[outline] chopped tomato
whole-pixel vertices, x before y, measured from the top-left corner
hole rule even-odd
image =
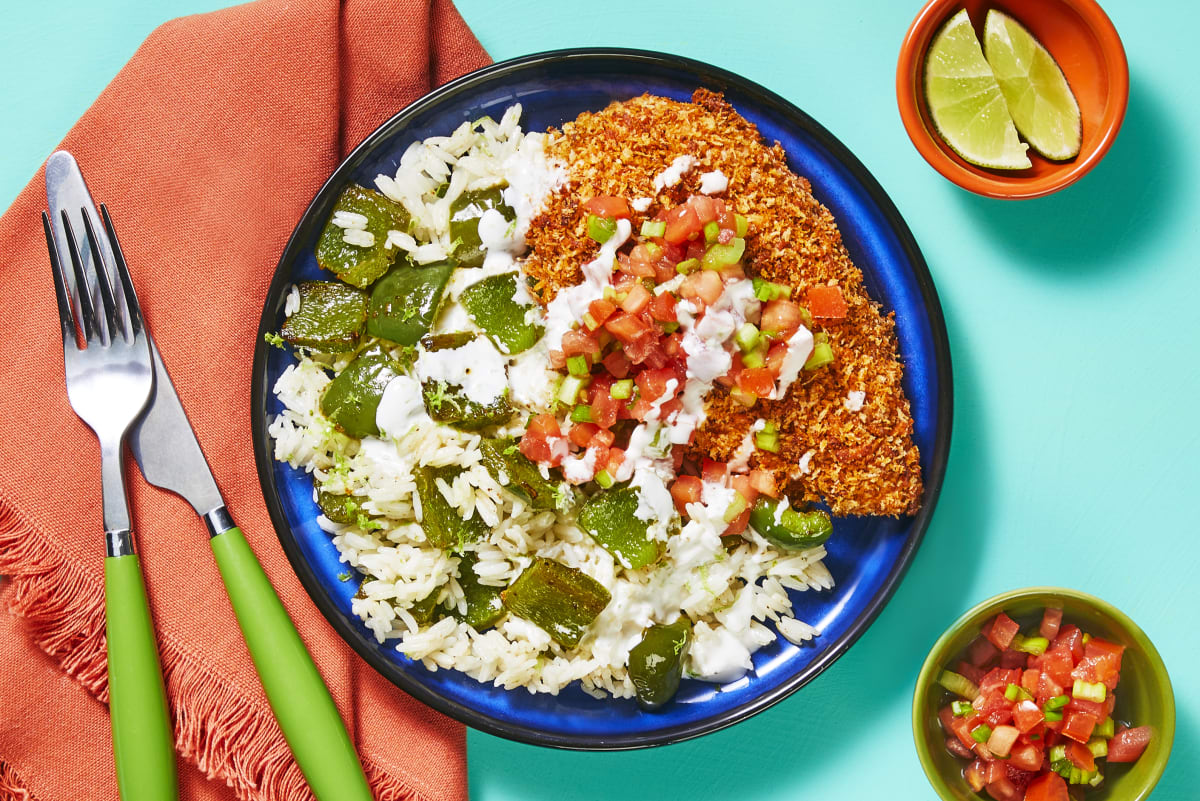
[[[630,314],[634,315],[638,314],[649,306],[652,296],[645,286],[639,283],[632,286],[628,291],[625,300],[620,305],[622,310]]]
[[[759,492],[754,488],[750,477],[745,475],[733,475],[730,480],[731,487],[741,495],[746,502],[748,506],[753,506],[758,498]]]
[[[738,387],[744,391],[749,392],[761,398],[767,398],[772,394],[775,388],[775,378],[767,368],[747,368],[738,373],[735,380]]]
[[[1091,638],[1084,648],[1084,653],[1072,673],[1072,677],[1089,682],[1104,682],[1110,690],[1115,688],[1119,675],[1124,647],[1099,638]]]
[[[976,792],[983,790],[986,783],[985,776],[986,767],[982,760],[977,759],[964,769],[964,777],[973,791]]]
[[[997,648],[986,638],[981,635],[975,638],[968,647],[967,652],[967,660],[977,667],[984,668],[994,659],[1000,654]]]
[[[1005,776],[987,784],[986,789],[989,795],[996,801],[1021,801],[1020,793],[1013,783]]]
[[[1064,779],[1056,773],[1047,773],[1038,777],[1031,782],[1026,790],[1024,801],[1070,801],[1067,785]]]
[[[688,200],[686,205],[694,210],[701,225],[705,225],[709,222],[717,220],[719,213],[717,205],[718,200],[702,195],[693,195]]]
[[[1146,726],[1122,730],[1116,733],[1110,741],[1107,759],[1110,762],[1133,762],[1139,758],[1151,740],[1153,735],[1152,729]]]
[[[598,360],[601,352],[601,348],[597,340],[581,329],[572,329],[564,333],[562,343],[562,350],[565,356],[586,355],[591,357],[593,361]]]
[[[625,199],[611,196],[596,196],[583,203],[583,208],[585,212],[602,217],[615,218],[629,218],[631,214],[630,209]]]
[[[1032,700],[1021,700],[1013,707],[1013,720],[1018,730],[1023,733],[1029,732],[1044,720],[1043,710]]]
[[[624,353],[634,365],[644,364],[651,368],[660,368],[666,363],[666,357],[659,343],[659,337],[652,331],[647,331],[631,341],[624,344]]]
[[[748,507],[730,523],[727,526],[722,535],[739,534],[745,531],[748,525],[749,519],[752,509]]]
[[[945,742],[946,748],[953,755],[965,759],[970,759],[974,756],[972,752],[961,743],[957,738],[952,736],[947,738]]]
[[[1040,635],[1049,641],[1053,641],[1056,637],[1059,631],[1061,625],[1063,610],[1060,608],[1047,608],[1044,612],[1042,621],[1039,628]]]
[[[787,339],[798,330],[803,320],[799,306],[791,301],[784,299],[778,299],[767,302],[761,311],[760,329],[776,339]]]
[[[666,229],[664,236],[665,241],[672,244],[681,244],[701,233],[703,226],[693,207],[686,205],[673,208],[665,214]]]
[[[1003,651],[1007,649],[1019,631],[1019,625],[1003,612],[1000,612],[989,626],[984,627],[984,635],[998,650]]]
[[[1088,771],[1094,771],[1096,766],[1095,759],[1087,745],[1077,742],[1068,742],[1066,745],[1066,757],[1077,767],[1081,770]]]
[[[615,350],[603,358],[602,363],[606,370],[618,379],[622,379],[626,378],[632,366],[630,361],[623,351],[619,350]]]
[[[607,429],[616,423],[622,402],[611,397],[611,383],[607,384],[601,381],[593,380],[593,385],[589,387],[590,397],[591,416],[592,422],[603,429]]]
[[[1041,674],[1036,668],[1023,670],[1020,686],[1032,694],[1036,694],[1038,687],[1039,678]]]
[[[687,299],[696,298],[701,300],[707,305],[712,305],[718,300],[723,292],[723,283],[719,275],[710,270],[698,270],[689,274],[680,285],[680,296]]]
[[[610,475],[616,475],[624,460],[624,450],[619,448],[610,448],[605,469]]]
[[[600,298],[591,302],[588,312],[597,326],[601,325],[616,311],[617,307],[613,302],[605,298]]]
[[[653,319],[662,322],[675,322],[678,320],[675,307],[677,302],[675,296],[665,291],[654,296],[649,305],[650,314]]]
[[[1098,720],[1103,720],[1106,716],[1104,703],[1099,703],[1088,700],[1082,698],[1072,697],[1064,709],[1069,712],[1079,712],[1091,715]]]
[[[842,321],[847,315],[847,307],[840,287],[836,286],[821,285],[810,287],[807,293],[807,307],[815,320],[833,322]]]
[[[1022,744],[1014,747],[1010,753],[1010,764],[1022,770],[1035,772],[1041,769],[1044,759],[1044,751],[1035,744]]]
[[[590,423],[581,423],[573,425],[568,432],[568,439],[578,447],[585,448],[591,443],[595,435],[599,430],[598,425]]]
[[[993,730],[987,742],[988,749],[998,758],[1004,758],[1008,756],[1020,733],[1016,727],[1009,725],[998,725]]]
[[[781,375],[788,350],[788,344],[779,342],[771,345],[766,356],[766,367],[770,370],[773,375],[777,377]]]
[[[1000,654],[999,666],[1011,669],[1023,669],[1026,665],[1026,654],[1009,649]]]
[[[532,419],[518,446],[523,455],[535,462],[546,463],[554,466],[558,466],[569,452],[567,441],[562,435],[558,422],[554,416],[549,414],[540,414]]]
[[[751,485],[758,493],[774,498],[778,498],[778,489],[774,474],[767,470],[761,469],[751,470],[749,474]]]
[[[681,515],[686,515],[686,504],[695,503],[701,501],[702,481],[699,477],[687,475],[680,475],[671,486],[670,490],[677,509]]]
[[[1082,631],[1076,626],[1068,624],[1061,627],[1059,634],[1050,646],[1052,650],[1067,650],[1073,662],[1078,661],[1083,655]]]
[[[641,317],[623,312],[617,312],[605,322],[604,328],[614,335],[617,339],[624,343],[632,342],[650,331],[650,327]]]
[[[954,671],[965,677],[973,683],[977,685],[981,682],[985,674],[983,670],[975,667],[968,662],[964,661],[960,661],[954,669]]]
[[[724,485],[728,476],[728,465],[711,459],[705,458],[702,462],[702,477],[705,482]]]
[[[637,374],[634,380],[640,392],[641,398],[650,401],[655,401],[668,392],[668,382],[673,380],[675,384],[672,392],[672,396],[682,388],[682,383],[673,369],[667,368],[653,370],[643,370]]]
[[[1099,721],[1096,716],[1087,713],[1077,712],[1067,712],[1063,718],[1062,734],[1078,742],[1085,743],[1089,740],[1096,725]]]
[[[1070,651],[1064,648],[1049,650],[1043,655],[1040,665],[1042,672],[1061,688],[1073,684],[1071,674],[1073,667]]]

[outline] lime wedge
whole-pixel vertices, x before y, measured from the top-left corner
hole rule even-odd
[[[1061,70],[1051,55],[1023,26],[1002,12],[989,10],[986,17],[984,31],[984,46],[987,60],[998,82],[1017,130],[1038,153],[1055,160],[1071,159],[1079,154],[1081,142],[1081,120],[1078,104]]]
[[[952,16],[934,38],[926,55],[924,81],[927,104],[934,125],[942,139],[965,160],[983,167],[995,169],[1023,169],[1032,166],[1026,154],[1027,146],[1020,141],[999,86],[983,53],[965,9]]]

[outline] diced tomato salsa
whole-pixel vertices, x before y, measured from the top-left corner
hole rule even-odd
[[[553,412],[533,418],[520,443],[520,451],[537,463],[556,467],[568,462],[567,479],[575,484],[596,480],[604,487],[619,478],[629,431],[622,421],[671,423],[685,410],[684,399],[689,383],[692,403],[719,382],[737,402],[750,408],[761,400],[782,398],[797,373],[796,362],[804,366],[812,355],[814,337],[794,337],[804,327],[841,321],[848,311],[841,289],[835,285],[810,286],[803,297],[792,298],[793,287],[747,277],[742,263],[749,223],[727,200],[696,194],[677,207],[661,209],[651,217],[634,214],[626,198],[595,196],[580,204],[583,218],[628,219],[635,233],[617,247],[611,279],[588,304],[581,320],[550,345],[550,365],[564,376]],[[761,494],[777,497],[778,491],[769,471],[755,470],[735,485],[724,475],[721,482],[737,490],[749,506]],[[719,375],[698,379],[688,366],[698,347],[707,349],[718,365],[727,356],[729,368]],[[735,320],[734,331],[725,323],[704,328],[730,332],[722,339],[694,334],[709,313]],[[699,497],[690,479],[679,486],[674,499],[682,512]],[[694,428],[672,440],[676,462],[695,437]],[[730,523],[730,534],[745,528],[749,509]],[[823,348],[830,349],[828,334],[822,334]]]
[[[949,752],[967,761],[962,774],[969,787],[999,801],[1069,801],[1072,785],[1085,789],[1101,784],[1107,763],[1137,761],[1153,737],[1150,727],[1127,728],[1115,725],[1113,717],[1124,646],[1088,635],[1077,626],[1063,623],[1061,609],[1046,609],[1039,624],[1022,633],[1022,626],[1003,612],[986,622],[954,667],[940,680],[950,693],[938,715]]]

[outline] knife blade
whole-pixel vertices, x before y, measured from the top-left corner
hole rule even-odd
[[[372,795],[354,747],[328,689],[275,590],[249,544],[228,513],[215,480],[152,336],[149,317],[143,308],[144,325],[153,353],[155,386],[143,417],[131,430],[128,442],[146,481],[183,497],[208,526],[211,548],[244,639],[274,715],[305,778],[318,801],[372,801]],[[75,159],[63,150],[52,155],[46,166],[47,195],[51,213],[60,216],[63,210],[82,228],[82,213],[96,214],[96,208]],[[111,258],[112,248],[105,235],[99,243],[104,256]]]
[[[146,318],[146,329],[154,361],[155,385],[142,418],[131,430],[128,439],[131,450],[147,482],[182,496],[202,518],[225,504],[153,338],[150,321]],[[46,166],[47,195],[51,219],[59,220],[63,211],[67,213],[75,230],[83,230],[82,210],[86,208],[96,221],[100,219],[85,180],[74,157],[66,151],[57,151],[48,159]],[[113,264],[111,244],[106,237],[97,237],[103,258]],[[60,225],[54,230],[61,252],[66,252],[67,245]],[[84,259],[91,259],[90,251],[84,249]]]

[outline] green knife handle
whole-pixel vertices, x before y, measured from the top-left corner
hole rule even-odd
[[[136,554],[106,557],[105,562],[106,622],[109,697],[112,736],[119,793],[122,801],[165,801],[178,798],[174,738],[141,567]]]
[[[288,614],[240,529],[234,527],[212,537],[211,544],[224,584],[269,703],[295,758],[315,796],[321,801],[371,801],[372,796],[356,752],[328,690]]]

